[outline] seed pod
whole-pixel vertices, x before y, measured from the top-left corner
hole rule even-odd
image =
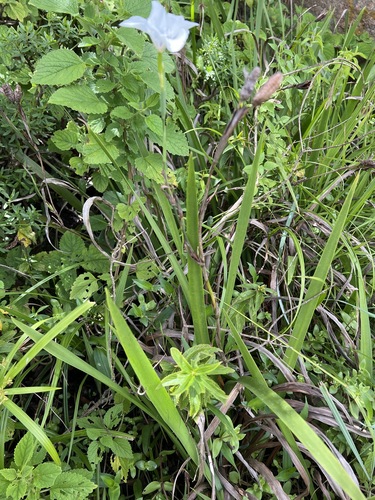
[[[283,79],[283,76],[281,72],[277,72],[269,78],[269,79],[259,90],[256,94],[254,98],[252,103],[254,108],[258,106],[268,100],[279,88]]]
[[[22,90],[19,84],[17,84],[14,91],[14,99],[16,103],[20,103],[20,102],[22,98]]]
[[[260,75],[261,71],[259,67],[255,67],[251,72],[248,72],[245,67],[243,71],[245,80],[243,87],[241,88],[240,95],[240,101],[244,102],[244,101],[248,100],[252,93],[254,89],[256,83]]]
[[[15,101],[14,94],[13,90],[9,84],[5,83],[0,87],[0,93],[4,94],[7,99],[11,102],[14,103]]]

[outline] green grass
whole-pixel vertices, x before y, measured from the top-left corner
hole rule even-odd
[[[58,7],[35,0],[32,6],[5,7],[0,38],[0,71],[2,81],[0,124],[1,160],[0,269],[0,497],[8,499],[63,497],[98,499],[224,498],[267,498],[322,497],[361,499],[375,497],[374,380],[373,346],[375,278],[374,251],[374,112],[375,84],[373,40],[356,32],[357,18],[344,35],[331,30],[331,14],[319,21],[296,6],[293,18],[281,1],[235,2],[171,2],[171,11],[201,24],[191,31],[183,55],[158,54],[147,36],[133,29],[117,28],[118,22],[132,15],[147,15],[147,5],[93,2],[76,10],[73,4]],[[244,103],[240,97],[246,74],[258,65],[261,71],[253,92]],[[271,74],[281,72],[284,80],[265,96]]]

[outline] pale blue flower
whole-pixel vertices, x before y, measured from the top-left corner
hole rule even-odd
[[[184,46],[189,35],[189,29],[199,24],[185,20],[183,16],[179,16],[168,13],[162,5],[157,1],[152,1],[151,13],[147,19],[139,16],[134,16],[125,21],[121,22],[119,26],[138,29],[148,34],[157,50],[161,53],[165,48],[172,53],[179,52]]]

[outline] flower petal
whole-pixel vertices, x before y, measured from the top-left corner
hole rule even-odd
[[[189,29],[198,25],[198,23],[187,21],[183,17],[168,13],[162,5],[157,1],[153,0],[149,17],[146,19],[139,16],[134,16],[125,21],[121,22],[119,26],[131,28],[136,28],[148,34],[158,51],[162,51],[166,48],[171,52],[179,52],[184,46],[189,35]]]
[[[136,28],[147,33],[148,33],[149,26],[148,24],[148,20],[140,16],[133,16],[128,19],[120,23],[119,26],[123,27],[132,28]]]
[[[148,18],[148,22],[156,28],[159,27],[163,30],[164,26],[166,26],[167,22],[167,12],[165,8],[157,1],[153,0],[155,1],[152,1],[152,5],[150,14]]]
[[[187,30],[181,30],[178,34],[174,33],[173,36],[170,33],[166,39],[166,46],[167,50],[173,53],[179,52],[184,46],[186,42],[189,35],[189,31]]]

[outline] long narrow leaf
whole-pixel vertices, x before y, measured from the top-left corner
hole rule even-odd
[[[284,361],[290,368],[294,368],[301,350],[311,321],[315,310],[319,302],[321,293],[323,289],[328,272],[334,258],[337,245],[344,227],[355,190],[358,181],[358,177],[356,177],[336,221],[322,254],[305,296],[305,302],[301,307],[295,321],[293,331],[285,354]]]
[[[108,377],[98,370],[56,342],[49,342],[43,349],[56,358],[90,376],[106,385],[116,393],[117,393],[147,413],[155,419],[155,415],[151,414],[147,406],[143,405],[140,401],[130,394],[128,390],[118,385]],[[36,343],[43,340],[45,335],[40,334],[30,327],[17,321],[17,326],[25,333]]]
[[[44,335],[39,341],[35,343],[19,361],[9,369],[8,374],[9,379],[14,379],[16,375],[22,371],[28,363],[36,357],[47,345],[50,342],[58,335],[66,330],[72,322],[82,315],[91,308],[94,303],[92,302],[87,302],[82,304],[76,308],[51,328],[49,332]],[[24,325],[17,320],[13,319],[13,323],[26,333],[27,333],[24,329]]]
[[[226,284],[222,307],[222,313],[224,316],[230,306],[234,290],[235,282],[237,275],[238,268],[243,250],[243,247],[247,232],[256,185],[258,168],[264,142],[264,134],[262,131],[258,144],[254,160],[250,171],[248,177],[238,218],[237,226],[233,246],[232,253],[228,275],[228,280]]]
[[[20,421],[24,426],[26,430],[30,431],[37,440],[51,457],[56,464],[60,466],[61,462],[57,452],[52,443],[42,428],[17,405],[9,399],[2,400],[2,405]]]
[[[199,263],[188,253],[188,276],[190,300],[190,310],[192,315],[194,328],[194,339],[196,344],[209,344],[209,338],[205,311],[204,292],[202,269]],[[186,207],[186,216],[187,238],[192,251],[198,254],[199,242],[198,205],[196,188],[194,163],[191,157],[188,164],[187,194]]]
[[[323,383],[320,383],[319,386],[321,392],[322,392],[324,399],[328,405],[348,445],[352,451],[368,480],[371,481],[371,479],[362,460],[360,455],[350,434],[333,400],[326,387]]]
[[[249,377],[244,377],[238,380],[262,401],[292,432],[311,454],[317,462],[348,495],[352,500],[365,500],[365,497],[357,485],[345,470],[337,458],[332,453],[322,440],[318,437],[303,418],[286,402],[270,388],[266,387],[258,381]]]
[[[196,446],[194,441],[168,393],[162,384],[152,365],[140,346],[121,314],[119,310],[111,298],[107,289],[107,303],[115,327],[115,331],[118,338],[136,375],[143,387],[148,397],[154,406],[161,418],[179,440],[183,446],[186,452],[186,456],[190,456],[197,465],[198,463],[198,455]]]

